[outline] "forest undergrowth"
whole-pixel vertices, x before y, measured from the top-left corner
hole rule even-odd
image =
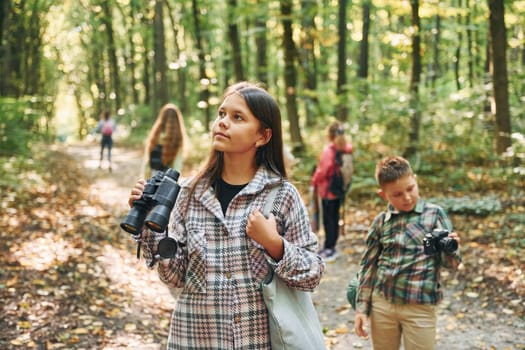
[[[128,348],[155,349],[166,340],[172,302],[169,291],[158,288],[153,294],[150,286],[159,284],[154,273],[146,274],[142,263],[138,264],[133,254],[135,247],[117,225],[126,208],[115,209],[100,201],[100,194],[94,194],[90,183],[98,169],[87,171],[85,165],[66,153],[55,149],[42,149],[35,153],[31,162],[9,159],[2,162],[0,186],[4,195],[0,201],[1,212],[0,229],[0,297],[2,310],[0,348],[27,349],[121,349]],[[451,218],[462,239],[463,265],[459,271],[445,281],[445,288],[451,290],[454,306],[449,308],[457,320],[474,308],[488,314],[498,311],[525,320],[525,238],[523,234],[525,223],[525,200],[521,191],[511,193],[492,193],[505,200],[497,213],[479,216],[451,214]],[[355,236],[357,226],[362,232],[383,207],[383,203],[371,198],[348,203],[345,220],[349,234],[341,239],[352,242],[344,253],[356,260],[359,255],[362,234]],[[122,202],[121,194],[111,193],[111,189],[122,185],[127,191],[134,178],[122,178],[128,171],[117,167],[111,176],[105,171],[109,187],[101,190],[109,198]],[[326,335],[334,339],[345,333],[334,326]],[[328,309],[319,312],[335,314],[340,311]],[[139,273],[148,277],[135,278]],[[306,201],[309,194],[303,193]]]

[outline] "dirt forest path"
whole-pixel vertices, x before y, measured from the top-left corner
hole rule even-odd
[[[115,288],[132,291],[131,298],[120,305],[134,319],[122,320],[124,331],[116,332],[103,349],[164,349],[174,300],[168,290],[158,279],[156,273],[145,268],[143,260],[136,262],[134,246],[130,241],[128,250],[106,248],[106,253],[99,259],[105,266]],[[463,293],[461,280],[446,284],[444,301],[438,308],[438,349],[449,350],[491,349],[506,350],[525,349],[525,322],[508,311],[503,303],[494,304],[489,300],[483,303],[475,299],[473,294]],[[341,256],[334,262],[328,263],[325,274],[313,297],[322,324],[325,329],[328,350],[371,349],[370,340],[357,338],[353,330],[354,313],[346,300],[346,287],[349,280],[356,272],[358,260],[363,248],[362,241],[366,232],[366,227],[348,224],[346,232],[341,238],[338,245]],[[126,202],[131,188],[138,177],[142,157],[141,150],[114,147],[112,172],[108,171],[106,163],[100,170],[98,166],[99,147],[93,142],[67,146],[66,152],[75,158],[82,166],[84,173],[90,180],[90,195],[96,200],[102,202],[108,212],[113,213],[116,225],[128,210]],[[351,204],[347,206],[349,215],[367,215]],[[155,330],[151,335],[138,332],[136,324]],[[120,239],[131,241],[125,232],[121,230]]]

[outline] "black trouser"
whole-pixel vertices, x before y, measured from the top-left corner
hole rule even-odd
[[[112,141],[112,137],[110,136],[103,135],[101,141],[100,160],[101,162],[103,159],[104,148],[108,147],[107,148],[108,161],[111,162],[111,157]]]
[[[339,211],[341,203],[341,199],[322,199],[323,220],[323,224],[325,233],[325,238],[324,249],[334,249],[338,239],[339,233]]]

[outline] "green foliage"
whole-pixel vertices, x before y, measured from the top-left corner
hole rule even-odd
[[[18,99],[6,98],[0,98],[0,114],[2,118],[0,122],[0,139],[1,143],[0,156],[24,155],[28,153],[34,143],[49,139],[52,132],[49,128],[49,122],[45,111],[40,110],[41,106],[37,98],[26,97]]]
[[[8,197],[6,202],[12,202],[19,197],[29,193],[28,190],[34,188],[44,185],[46,182],[43,176],[45,174],[46,164],[38,151],[32,153],[31,159],[29,159],[24,155],[20,155],[8,157],[0,157],[0,187],[2,193],[6,193]]]
[[[481,216],[486,216],[500,212],[502,209],[501,201],[496,196],[489,196],[478,198],[474,198],[470,196],[464,196],[456,198],[429,198],[428,201],[435,204],[439,205],[449,213],[454,214],[472,215]]]

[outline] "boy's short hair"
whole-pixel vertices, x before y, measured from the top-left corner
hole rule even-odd
[[[380,187],[388,183],[394,182],[403,177],[407,175],[412,175],[413,173],[409,162],[404,158],[400,156],[388,156],[379,161],[376,166],[375,176],[378,183]]]

